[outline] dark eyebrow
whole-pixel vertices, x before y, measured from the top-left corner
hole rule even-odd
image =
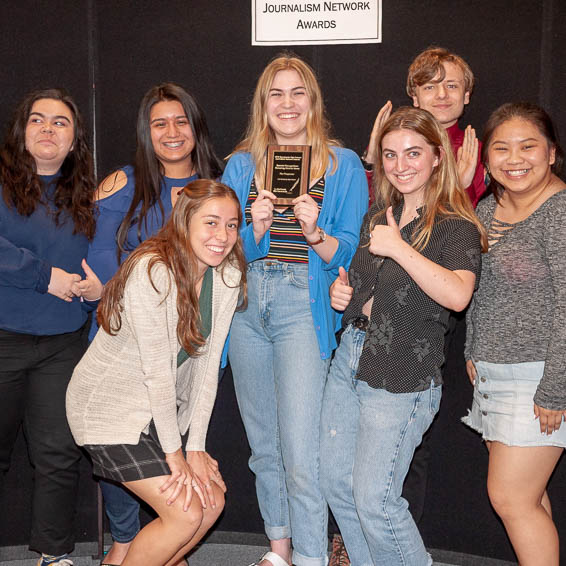
[[[527,138],[520,140],[519,139],[519,143],[523,143],[529,141],[533,141],[537,142],[540,141],[536,138],[534,138],[530,137],[532,138]],[[509,143],[509,142],[502,140],[493,140],[495,141],[491,142],[492,145],[498,143],[505,144]]]
[[[158,117],[151,120],[150,119],[150,124],[152,124],[157,121],[164,121],[168,119],[164,117]],[[183,115],[179,115],[174,117],[175,120],[182,118],[188,119],[186,115],[184,113]]]
[[[63,120],[67,121],[68,123],[72,123],[71,122],[67,116],[61,115],[57,115],[53,117],[54,119]],[[45,115],[42,113],[35,111],[31,112],[29,117],[33,116],[31,115],[36,115],[42,118],[45,118]]]

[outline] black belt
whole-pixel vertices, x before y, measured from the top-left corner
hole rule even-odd
[[[350,324],[354,327],[358,329],[363,331],[367,331],[369,324],[369,320],[367,316],[362,314],[351,320]]]

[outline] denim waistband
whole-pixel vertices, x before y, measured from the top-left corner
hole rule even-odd
[[[269,272],[284,272],[303,273],[306,275],[308,272],[309,265],[301,263],[282,262],[277,260],[265,259],[257,260],[248,264],[248,271]]]

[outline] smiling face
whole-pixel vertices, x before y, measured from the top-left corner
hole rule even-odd
[[[456,123],[463,113],[465,105],[469,104],[470,93],[465,91],[465,85],[464,74],[461,68],[454,63],[446,62],[443,65],[445,72],[445,76],[443,80],[439,82],[439,74],[432,80],[422,85],[415,88],[415,93],[412,97],[414,106],[428,111],[441,123],[444,128],[448,128]]]
[[[32,106],[25,130],[25,148],[35,160],[37,173],[44,175],[51,175],[57,173],[68,154],[72,150],[75,133],[73,115],[71,110],[63,101],[47,98],[36,100]]]
[[[401,129],[386,133],[381,142],[381,154],[384,173],[391,184],[404,196],[405,202],[409,199],[418,207],[424,202],[424,192],[433,171],[439,162],[439,156],[435,153],[434,149],[423,136],[411,130]]]
[[[278,144],[286,144],[305,145],[307,141],[307,132],[306,128],[308,115],[310,110],[310,100],[304,84],[298,72],[292,69],[286,69],[276,73],[268,95],[266,111],[268,123],[275,135]]]
[[[513,118],[504,122],[495,129],[489,143],[488,152],[488,162],[490,173],[507,191],[524,193],[540,190],[547,186],[552,174],[551,166],[555,161],[555,148],[550,146],[547,140],[544,136],[532,122],[519,118]]]
[[[203,275],[207,268],[218,266],[230,253],[238,238],[238,204],[233,200],[227,197],[207,199],[191,218],[189,228],[189,237],[192,248],[197,260],[199,274]]]
[[[195,146],[194,136],[189,120],[181,103],[176,100],[165,100],[153,105],[150,112],[150,128],[152,144],[157,158],[165,168],[165,175],[172,177],[186,177],[190,175],[192,168],[191,154]]]

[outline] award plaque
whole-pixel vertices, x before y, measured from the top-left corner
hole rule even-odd
[[[306,193],[309,186],[310,170],[311,146],[303,145],[269,145],[267,149],[267,156],[265,189],[272,192],[277,198],[274,202],[275,205],[290,205],[295,198]]]

